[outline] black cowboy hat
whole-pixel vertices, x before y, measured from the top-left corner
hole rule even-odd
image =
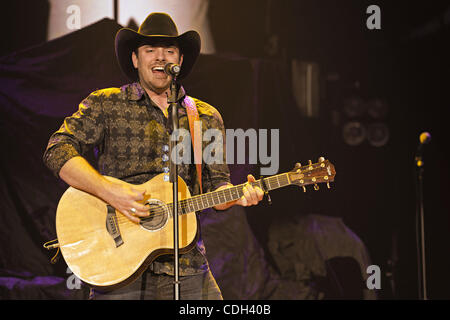
[[[188,75],[192,68],[200,52],[201,41],[198,32],[191,30],[179,35],[177,28],[170,16],[164,13],[150,13],[139,28],[137,32],[128,28],[123,28],[118,31],[115,38],[115,50],[117,59],[121,69],[127,77],[134,81],[138,81],[138,73],[136,68],[134,68],[131,57],[132,53],[137,47],[147,43],[150,44],[156,41],[161,42],[175,42],[178,46],[183,57],[183,61],[180,73],[177,78],[180,79]]]

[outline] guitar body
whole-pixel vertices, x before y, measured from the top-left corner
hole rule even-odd
[[[142,184],[150,198],[142,202],[149,207],[150,217],[141,218],[141,223],[134,223],[99,198],[69,186],[59,201],[56,217],[56,229],[60,250],[67,264],[73,273],[84,282],[97,289],[105,291],[121,287],[135,280],[156,257],[165,254],[173,254],[174,249],[172,208],[173,198],[172,184],[164,181],[164,173]],[[244,194],[245,183],[227,188],[206,193],[192,197],[183,179],[178,176],[179,240],[179,253],[184,253],[195,247],[197,238],[197,218],[195,212],[240,199]],[[298,163],[292,171],[264,178],[250,183],[255,187],[268,191],[294,184],[303,187],[313,184],[316,191],[319,183],[326,183],[329,188],[329,182],[333,182],[336,173],[333,165],[321,156],[318,163],[302,166]],[[105,177],[110,180],[121,181],[111,177]]]
[[[95,196],[71,187],[63,194],[58,205],[56,217],[56,231],[61,252],[69,268],[80,280],[100,290],[105,291],[118,288],[130,283],[140,276],[152,261],[160,255],[173,253],[174,242],[173,237],[173,219],[171,215],[171,209],[166,204],[173,202],[172,183],[163,181],[164,174],[160,174],[142,185],[151,196],[145,203],[150,208],[150,217],[142,219],[140,224],[134,223]],[[179,253],[185,253],[195,246],[197,238],[197,220],[195,212],[179,215]],[[181,177],[178,177],[178,201],[192,197],[186,184]],[[111,177],[106,178],[112,180],[119,180]]]

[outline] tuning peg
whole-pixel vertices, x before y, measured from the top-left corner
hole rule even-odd
[[[318,161],[320,162],[324,162],[325,160],[325,158],[323,157],[319,157]]]
[[[296,169],[297,168],[301,167],[301,163],[297,162],[295,165]]]
[[[330,185],[328,179],[329,181],[329,177],[328,176],[324,176],[324,180],[327,181],[327,185],[328,189],[330,189]]]
[[[261,177],[262,187],[263,190],[265,195],[267,196],[267,200],[269,205],[273,204],[272,203],[272,202],[268,189],[266,182],[263,177]]]
[[[304,192],[306,192],[306,187],[304,186],[302,186]]]
[[[311,165],[312,165],[312,161],[310,160],[308,160],[308,164]]]
[[[315,191],[319,190],[319,186],[316,184],[314,184],[314,190],[317,190]]]
[[[266,196],[267,194],[267,200],[269,205],[273,204],[272,203],[272,201],[269,193],[268,192],[267,190],[265,193]]]

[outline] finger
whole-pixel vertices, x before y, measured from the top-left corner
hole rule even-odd
[[[242,196],[240,199],[240,205],[245,207],[248,206],[248,203],[246,198],[244,197],[246,196]]]
[[[245,188],[247,189],[248,194],[246,194],[246,198],[247,198],[249,204],[254,205],[258,203],[258,199],[257,194],[254,188],[249,184],[247,184]]]
[[[133,214],[141,217],[145,217],[149,215],[149,207],[141,204],[137,202],[133,202],[130,207],[130,212],[132,211],[131,208],[137,209],[134,211],[136,212],[132,212]]]
[[[259,201],[260,200],[260,196],[264,194],[261,188],[257,186],[252,187],[254,188],[255,195],[255,199]]]
[[[256,192],[256,194],[258,201],[261,201],[263,199],[264,195],[264,193],[261,188],[257,187],[255,188],[254,188]]]
[[[140,219],[132,214],[126,211],[127,210],[121,210],[123,211],[119,211],[130,220],[135,223],[140,223]]]
[[[132,189],[133,195],[133,199],[139,201],[144,200],[144,195],[145,197],[146,190],[139,189],[133,188]]]
[[[250,196],[248,185],[245,185],[242,190],[243,190],[243,196],[247,201],[247,203],[250,199],[251,201],[251,194]]]
[[[252,200],[253,198],[256,202],[253,204],[257,204],[263,198],[264,194],[264,193],[261,188],[256,186],[254,187],[249,183],[256,182],[256,181],[255,177],[252,175],[250,173],[247,177],[248,181],[248,185],[250,185],[255,192],[255,193],[252,194]]]

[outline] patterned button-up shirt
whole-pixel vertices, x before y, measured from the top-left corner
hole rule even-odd
[[[170,122],[157,105],[153,103],[139,83],[132,83],[119,88],[111,88],[95,91],[82,101],[77,112],[66,118],[60,129],[51,136],[43,158],[46,165],[58,178],[62,166],[71,158],[85,155],[88,150],[94,148],[98,163],[98,169],[101,174],[118,178],[130,183],[141,184],[158,174],[169,171]],[[221,163],[202,164],[202,184],[203,192],[209,192],[230,181],[229,171],[225,161],[225,151]],[[207,268],[203,243],[200,238],[196,249],[180,256],[180,275],[187,275],[202,272]],[[211,128],[220,130],[225,144],[225,131],[222,119],[218,111],[207,103],[194,99],[202,125],[202,133]],[[183,163],[178,166],[178,173],[185,181],[193,195],[200,193],[195,165]],[[173,274],[172,256],[163,256],[155,260],[151,267],[155,272]],[[189,131],[189,125],[184,103],[179,103],[179,127]],[[182,102],[186,92],[181,86],[177,99]],[[209,142],[203,141],[203,149]]]

